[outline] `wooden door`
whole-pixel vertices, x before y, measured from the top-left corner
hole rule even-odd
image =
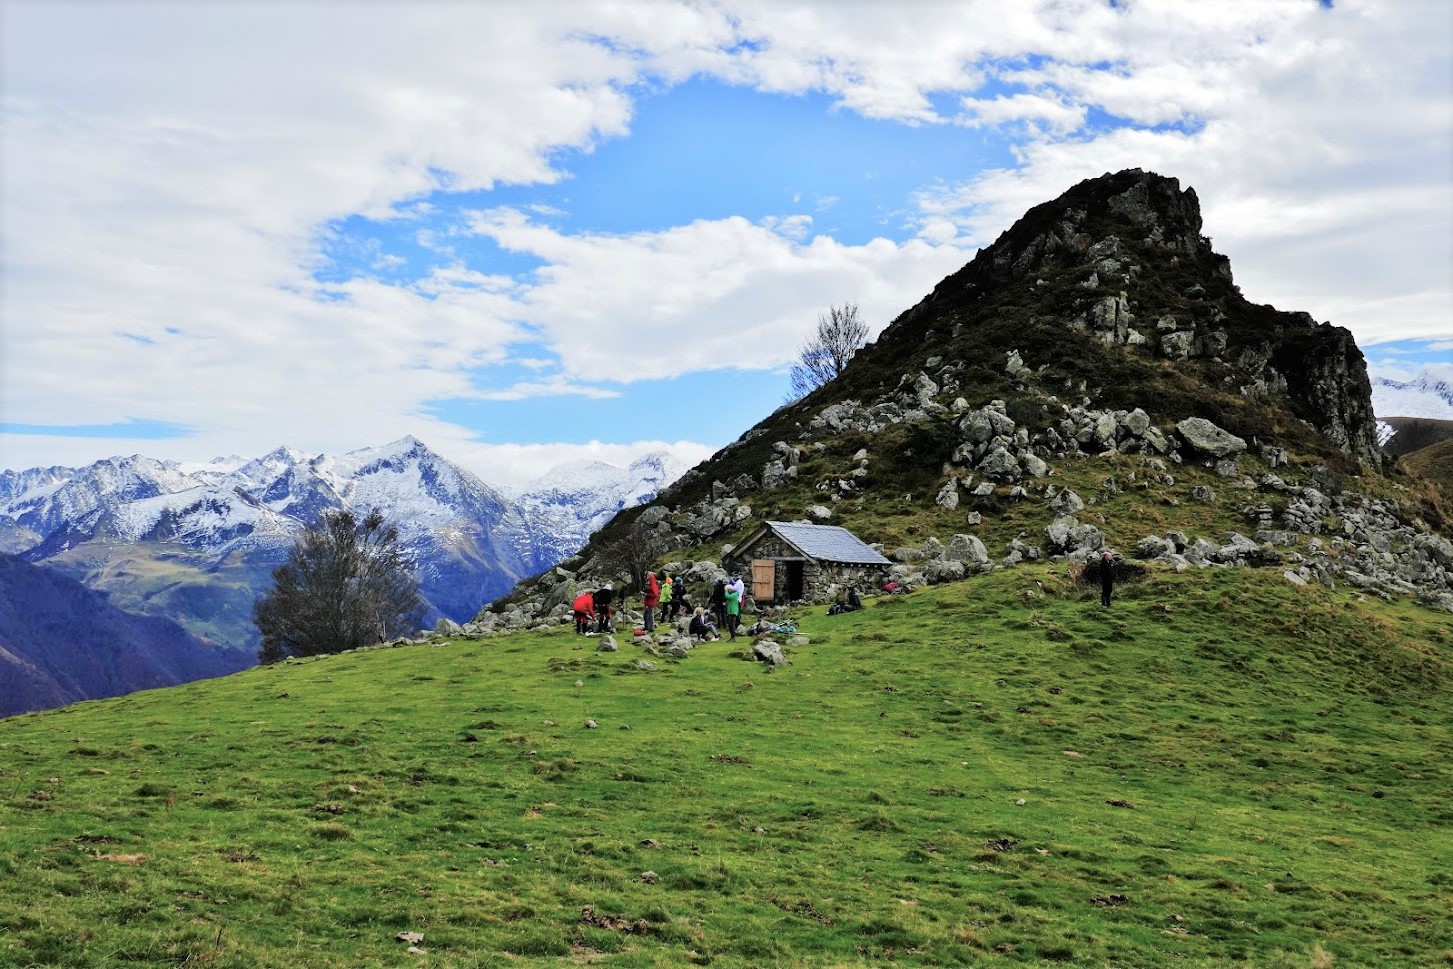
[[[774,587],[776,563],[769,559],[758,559],[751,562],[752,583],[752,597],[759,602],[769,602],[774,601],[775,595]]]

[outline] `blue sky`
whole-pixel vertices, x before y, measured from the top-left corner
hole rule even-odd
[[[694,463],[781,404],[792,354],[828,304],[856,300],[876,331],[1022,214],[1082,178],[1125,167],[1152,168],[1197,188],[1213,243],[1228,254],[1247,297],[1347,325],[1386,373],[1449,363],[1453,342],[1453,7],[1430,0],[1286,0],[1194,6],[1169,0],[915,3],[910,16],[894,9],[822,3],[491,5],[372,3],[296,7],[5,0],[0,397],[0,468],[83,463],[122,451],[189,460],[289,446],[333,453],[413,434],[494,482],[518,481],[582,456],[620,463],[661,448]]]

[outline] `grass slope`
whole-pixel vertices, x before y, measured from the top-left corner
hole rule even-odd
[[[1432,445],[1407,455],[1402,459],[1405,467],[1414,473],[1438,485],[1446,496],[1453,498],[1453,438]]]
[[[1448,800],[1453,716],[1446,665],[1453,638],[1446,616],[1341,590],[1293,588],[1273,572],[1152,572],[1105,613],[1056,566],[1015,569],[874,603],[862,614],[800,617],[811,642],[776,672],[740,659],[740,644],[709,644],[645,673],[633,647],[602,655],[566,631],[296,661],[223,679],[0,721],[0,964],[62,966],[474,966],[598,962],[611,966],[1040,963],[1131,966],[1441,965],[1452,958],[1453,803]],[[402,931],[422,932],[427,958],[406,955]]]

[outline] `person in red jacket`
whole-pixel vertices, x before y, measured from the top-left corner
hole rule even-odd
[[[594,614],[594,607],[593,594],[589,592],[582,592],[574,601],[572,607],[574,611],[575,629],[576,634],[582,634],[588,631]]]
[[[647,633],[654,632],[654,612],[660,598],[660,579],[665,577],[663,571],[659,576],[648,571],[645,575],[643,588],[644,628]]]

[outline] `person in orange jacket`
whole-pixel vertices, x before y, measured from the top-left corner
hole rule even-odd
[[[594,615],[594,607],[593,594],[589,592],[582,592],[574,601],[572,607],[574,611],[575,629],[576,634],[582,634],[588,631]]]

